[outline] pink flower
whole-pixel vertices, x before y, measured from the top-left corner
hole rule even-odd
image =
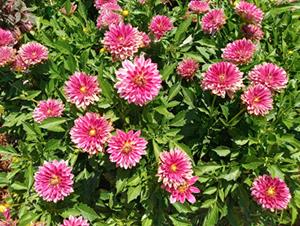
[[[263,38],[264,34],[264,33],[261,28],[260,26],[251,24],[247,24],[242,27],[242,30],[244,37],[253,41],[259,41]]]
[[[157,15],[152,18],[149,28],[154,35],[157,40],[158,40],[164,36],[169,31],[173,29],[173,25],[171,19],[166,16],[161,15]]]
[[[151,40],[148,35],[144,32],[139,32],[139,34],[141,37],[141,42],[139,47],[141,48],[148,47],[150,45],[151,41]]]
[[[138,30],[130,25],[131,24],[121,24],[115,25],[117,24],[113,24],[109,27],[109,31],[105,31],[103,42],[104,48],[108,50],[112,55],[114,59],[118,59],[123,60],[134,55],[137,52],[142,40],[141,41],[142,38]]]
[[[183,77],[183,78],[187,79],[191,79],[196,73],[199,68],[199,64],[193,59],[184,59],[178,64],[177,69],[177,73]]]
[[[194,13],[199,14],[204,13],[208,11],[209,11],[210,7],[209,8],[209,3],[201,0],[194,0],[190,1],[190,2],[188,6],[190,11],[192,11]]]
[[[192,179],[192,166],[191,161],[187,154],[179,149],[175,149],[170,151],[165,151],[160,154],[160,161],[157,175],[158,177],[158,182],[162,181],[165,188],[168,187],[178,188],[181,185],[188,179]]]
[[[198,180],[198,177],[196,176],[191,177],[193,178],[187,179],[176,188],[172,187],[166,187],[166,190],[171,193],[170,200],[171,203],[174,203],[179,201],[180,203],[184,203],[186,199],[192,204],[196,202],[196,200],[193,194],[194,193],[198,193],[201,191],[196,187],[192,185]]]
[[[107,153],[111,154],[109,158],[111,162],[116,162],[117,167],[125,168],[125,169],[134,167],[140,160],[143,157],[141,156],[146,154],[147,141],[143,138],[140,137],[141,131],[134,132],[132,130],[127,133],[124,132],[120,130],[117,130],[115,136],[111,137],[110,141],[108,142],[108,146]]]
[[[94,6],[95,4],[96,9],[100,10],[104,4],[109,3],[117,4],[117,0],[95,0]]]
[[[264,14],[262,10],[255,5],[255,4],[247,2],[242,0],[239,3],[235,8],[235,12],[246,21],[246,22],[255,24],[259,24],[262,22]]]
[[[223,51],[222,58],[227,61],[229,61],[235,64],[246,64],[250,62],[256,50],[256,46],[250,40],[244,39],[240,39],[242,40],[237,40],[231,43],[227,44],[227,46],[221,51]]]
[[[103,117],[96,113],[91,113],[87,112],[84,116],[80,116],[79,118],[75,120],[74,126],[72,128],[70,132],[72,142],[76,144],[77,148],[79,148],[91,155],[96,154],[99,152],[104,152],[104,146],[110,137],[110,133],[112,129],[111,124]]]
[[[64,110],[64,106],[62,102],[59,100],[51,99],[47,99],[49,100],[43,100],[39,102],[37,107],[34,109],[33,114],[34,121],[40,123],[44,120],[50,117],[60,117],[62,114]]]
[[[101,91],[98,81],[96,76],[91,76],[86,74],[82,72],[75,72],[69,79],[66,83],[64,89],[68,101],[74,104],[79,108],[84,108],[84,109],[91,104],[99,100],[99,95]]]
[[[62,200],[67,196],[69,196],[73,191],[73,179],[74,175],[71,173],[72,169],[67,166],[67,162],[55,160],[51,162],[46,162],[41,166],[39,168],[34,177],[35,181],[34,183],[34,187],[39,196],[43,198],[46,201],[51,201],[55,202]]]
[[[12,32],[8,31],[10,30],[5,30],[1,28],[0,29],[0,47],[3,46],[7,46],[11,45],[15,43],[15,40],[13,36]]]
[[[112,24],[118,24],[122,22],[123,20],[123,18],[118,12],[122,10],[122,9],[118,4],[114,3],[107,3],[103,5],[99,13],[99,16],[97,20],[97,28],[100,29],[105,28]]]
[[[267,175],[263,175],[255,179],[252,185],[251,190],[251,194],[256,202],[264,208],[269,209],[272,211],[286,209],[290,201],[291,197],[290,191],[285,182],[277,177],[273,178],[272,177]]]
[[[204,77],[202,81],[202,88],[205,90],[211,90],[213,94],[220,96],[223,98],[225,97],[226,93],[231,97],[236,91],[240,90],[243,86],[243,73],[239,71],[238,67],[231,63],[227,62],[220,62],[214,64],[210,66],[208,70],[204,75]]]
[[[126,60],[122,62],[122,68],[116,71],[117,82],[115,86],[121,98],[123,98],[129,102],[140,106],[144,105],[155,98],[158,94],[161,87],[161,76],[157,68],[157,63],[152,63],[151,59],[145,59],[143,55],[135,58],[133,62]]]
[[[287,74],[284,69],[280,67],[275,64],[269,63],[262,63],[264,64],[256,65],[249,73],[249,78],[253,83],[257,84],[261,84],[269,88],[270,90],[275,91],[279,91],[285,88],[288,82],[288,79]]]
[[[71,216],[67,219],[64,219],[63,224],[59,225],[62,226],[89,226],[89,225],[88,221],[81,216],[79,217],[75,217]]]
[[[243,103],[246,104],[248,112],[251,114],[264,116],[264,115],[268,114],[271,109],[272,111],[273,105],[272,107],[273,103],[272,95],[271,91],[266,87],[260,84],[254,86],[250,86],[242,95],[241,98]]]
[[[6,46],[2,46],[1,48],[0,46],[0,67],[2,67],[13,61],[15,57],[15,50],[11,47]]]
[[[203,32],[210,34],[213,34],[220,30],[226,23],[226,17],[224,13],[223,9],[214,9],[205,14],[202,18],[202,28]]]
[[[29,66],[26,64],[24,62],[20,56],[21,55],[17,55],[15,58],[15,59],[12,64],[12,69],[18,72],[22,72],[27,70]]]
[[[46,47],[39,43],[35,42],[31,42],[24,44],[20,47],[19,52],[19,54],[23,61],[28,65],[34,65],[40,63],[44,60],[47,60],[48,58],[48,50]]]

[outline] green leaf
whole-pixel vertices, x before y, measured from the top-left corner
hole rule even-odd
[[[179,43],[179,42],[182,38],[183,36],[186,32],[191,24],[192,20],[192,17],[189,17],[189,18],[185,20],[179,25],[175,34],[175,42],[178,43]]]
[[[65,69],[66,69],[71,73],[73,74],[76,70],[77,66],[77,63],[74,57],[72,56],[74,55],[69,55],[65,61],[64,60],[64,65]]]
[[[216,225],[218,221],[219,210],[217,206],[218,205],[213,205],[215,206],[212,206],[208,213],[208,214],[205,218],[203,224],[203,226],[211,226]]]
[[[162,106],[160,106],[153,109],[162,115],[166,117],[166,119],[171,119],[175,117],[172,113],[168,111],[166,107]]]
[[[75,208],[78,210],[79,210],[80,214],[85,218],[92,222],[93,220],[94,222],[94,220],[99,218],[99,216],[92,208],[85,204],[82,203],[80,204]]]
[[[156,159],[156,162],[159,163],[159,158],[161,151],[160,147],[159,146],[154,139],[152,141],[154,154]]]
[[[173,73],[177,65],[176,63],[172,64],[169,64],[171,65],[166,64],[163,69],[161,73],[163,81],[164,80],[168,80],[169,76]]]
[[[234,167],[234,169],[233,167],[229,173],[226,173],[220,176],[220,178],[222,178],[228,181],[236,181],[239,176],[240,176],[241,172],[239,168],[240,167]]]
[[[284,173],[282,173],[282,171],[277,167],[279,166],[274,165],[270,165],[272,166],[269,166],[267,170],[268,170],[268,171],[271,175],[273,177],[279,177],[279,178],[284,180]]]
[[[127,198],[128,196],[127,203],[129,203],[133,200],[135,199],[140,195],[141,191],[141,185],[139,185],[135,187],[129,187],[127,193]]]
[[[57,132],[63,132],[66,130],[60,126],[62,125],[62,124],[66,122],[66,118],[65,118],[59,117],[61,118],[48,118],[43,121],[39,126],[41,128],[46,129],[50,131]]]
[[[219,155],[219,156],[224,157],[228,155],[229,153],[230,155],[230,149],[228,147],[224,146],[220,146],[214,149],[211,149]]]
[[[186,220],[178,219],[174,218],[176,217],[170,216],[169,217],[172,222],[174,226],[190,226],[193,225]]]
[[[204,190],[203,194],[205,194],[209,195],[213,194],[217,191],[217,187],[209,187],[208,189]]]
[[[181,82],[180,82],[176,84],[171,87],[169,91],[168,97],[168,101],[171,101],[179,92],[181,88]]]

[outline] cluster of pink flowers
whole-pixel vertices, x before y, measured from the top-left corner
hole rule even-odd
[[[179,149],[174,149],[170,151],[165,151],[160,154],[160,161],[157,174],[158,178],[158,182],[163,182],[162,188],[163,188],[170,193],[170,202],[174,203],[178,201],[184,203],[186,199],[191,203],[195,203],[196,200],[193,193],[198,193],[201,191],[196,187],[194,185],[198,179],[198,177],[193,175],[192,164],[191,160],[186,153]]]
[[[289,201],[290,203],[291,195],[289,189],[284,181],[277,177],[274,178],[268,175],[263,175],[255,179],[252,185],[251,190],[251,194],[256,202],[264,208],[266,209],[270,209],[271,211],[278,210],[282,210],[287,208]]]
[[[97,21],[97,28],[99,29],[106,28],[113,24],[118,24],[122,22],[123,22],[123,18],[120,14],[122,10],[122,8],[114,1],[110,1],[110,2],[102,4],[102,5],[98,7],[99,13],[99,15]]]
[[[68,219],[64,219],[63,224],[59,225],[62,226],[89,226],[89,225],[88,221],[81,216],[79,217],[70,216]]]
[[[0,28],[0,67],[10,65],[13,70],[21,72],[27,70],[31,66],[41,63],[43,61],[48,59],[48,49],[44,46],[36,42],[31,42],[24,44],[20,47],[18,51],[14,48],[16,41],[11,31]]]

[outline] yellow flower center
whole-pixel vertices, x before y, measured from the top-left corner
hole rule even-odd
[[[270,186],[266,192],[266,194],[270,197],[274,197],[276,195],[276,191],[274,187],[272,185],[271,188]]]
[[[56,185],[60,184],[61,180],[60,177],[56,176],[58,175],[53,175],[51,179],[50,178],[50,183],[52,186],[56,186]]]
[[[11,206],[7,203],[3,203],[5,204],[0,204],[0,213],[1,213],[5,212],[8,207],[9,207]]]
[[[260,98],[259,97],[255,97],[253,101],[254,103],[258,103],[260,100]]]
[[[90,128],[89,135],[93,137],[96,136],[97,132],[96,129],[92,128],[91,130]]]
[[[132,151],[133,147],[132,146],[132,142],[126,141],[123,146],[122,148],[122,152],[124,153],[128,153]]]
[[[80,92],[84,94],[85,93],[87,92],[87,87],[85,86],[81,86],[80,88]]]
[[[220,82],[224,82],[225,78],[225,76],[226,75],[223,74],[219,75],[219,78]]]
[[[38,54],[34,51],[32,53],[33,58],[34,57]]]
[[[125,17],[129,15],[129,11],[127,10],[123,10],[122,13],[123,16]]]
[[[47,110],[47,115],[50,115],[52,112],[52,110],[50,109]]]
[[[133,80],[133,81],[136,85],[140,87],[145,85],[146,83],[146,82],[145,78],[143,74],[141,74],[136,76],[135,76]]]
[[[187,183],[185,181],[185,183],[181,185],[178,187],[178,191],[181,193],[184,193],[188,188],[189,187]]]
[[[177,168],[177,165],[175,163],[170,166],[170,170],[173,172],[176,172]]]

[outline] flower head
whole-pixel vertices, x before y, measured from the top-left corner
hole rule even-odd
[[[81,216],[79,217],[70,216],[68,219],[64,219],[63,224],[59,225],[62,226],[89,226],[89,225],[88,221]]]
[[[158,94],[161,87],[161,76],[157,68],[157,64],[152,63],[151,59],[145,59],[143,55],[135,58],[133,62],[126,60],[122,62],[122,68],[116,71],[117,80],[116,87],[120,96],[129,102],[140,106],[144,105],[155,98]]]
[[[190,1],[190,2],[188,6],[190,11],[197,14],[205,13],[205,12],[209,11],[210,7],[209,8],[209,3],[201,0],[194,0]]]
[[[111,138],[108,143],[107,153],[111,154],[109,158],[111,162],[116,162],[117,167],[125,168],[125,169],[134,167],[140,160],[143,157],[141,156],[146,154],[146,150],[147,142],[145,139],[140,137],[141,132],[140,131],[134,132],[135,131],[130,131],[127,133],[120,130],[117,130],[116,135],[111,137]]]
[[[256,46],[250,40],[244,39],[240,39],[242,40],[237,40],[231,43],[227,44],[227,45],[223,51],[222,58],[235,64],[246,64],[250,62],[251,61],[256,49]]]
[[[91,104],[99,100],[99,95],[101,91],[98,81],[96,76],[91,76],[86,74],[82,72],[75,72],[69,79],[66,83],[64,89],[68,101],[74,104],[79,108],[85,108]]]
[[[60,117],[62,114],[64,110],[64,106],[62,102],[59,100],[51,99],[47,99],[49,100],[43,100],[39,102],[37,107],[34,109],[33,114],[34,121],[40,123],[44,120],[50,117]]]
[[[167,187],[171,187],[178,188],[178,186],[182,185],[186,180],[192,178],[192,166],[191,161],[187,154],[179,149],[174,149],[170,151],[165,151],[160,154],[160,162],[157,175],[158,177],[158,182],[162,181],[165,188]]]
[[[183,78],[187,79],[191,79],[196,73],[199,68],[199,64],[193,59],[184,59],[178,64],[177,69],[177,73],[183,77]]]
[[[220,96],[224,98],[226,94],[226,93],[230,96],[234,93],[239,90],[243,87],[243,73],[239,71],[238,67],[231,63],[227,62],[220,62],[214,64],[210,66],[208,70],[204,75],[204,77],[202,81],[202,88],[205,90],[211,90],[213,94]]]
[[[130,25],[131,24],[113,24],[109,26],[109,30],[105,32],[105,33],[103,41],[104,48],[106,48],[112,55],[114,59],[118,59],[123,60],[134,55],[137,52],[141,42],[142,42],[142,38],[138,30]]]
[[[11,31],[2,29],[1,27],[0,29],[0,47],[3,46],[7,46],[11,45],[15,43],[15,40]]]
[[[139,34],[141,37],[141,42],[139,47],[141,48],[148,47],[150,45],[151,41],[151,40],[148,35],[144,32],[139,32]]]
[[[226,17],[224,13],[223,9],[214,9],[205,14],[202,18],[202,22],[201,24],[203,32],[210,34],[213,34],[220,30],[226,23]]]
[[[199,193],[200,191],[197,187],[193,186],[195,182],[199,179],[198,178],[197,176],[194,176],[189,179],[185,179],[185,181],[181,183],[178,187],[174,188],[175,187],[166,187],[166,190],[171,193],[170,200],[171,203],[174,203],[179,201],[180,203],[184,203],[186,199],[192,204],[196,202],[196,200],[193,194],[194,193]]]
[[[271,176],[267,175],[263,175],[255,179],[252,185],[251,190],[251,194],[256,202],[264,208],[269,209],[272,211],[286,209],[291,198],[291,195],[289,189],[284,181],[278,178],[279,177],[272,178]]]
[[[246,22],[255,24],[259,24],[262,22],[264,14],[262,10],[255,5],[255,4],[247,2],[242,0],[239,3],[235,8],[235,12],[246,21]]]
[[[273,107],[273,102],[272,95],[271,91],[266,87],[260,84],[252,86],[251,86],[243,93],[241,97],[242,101],[247,107],[247,109],[250,114],[259,115],[263,116],[269,113],[270,109],[271,111]]]
[[[71,173],[72,169],[67,166],[67,162],[55,160],[51,162],[46,162],[41,166],[39,168],[34,177],[35,181],[34,183],[34,187],[39,196],[45,199],[43,200],[56,202],[62,200],[73,192],[73,179],[74,175]]]
[[[286,71],[282,68],[272,63],[262,63],[264,64],[256,65],[249,73],[249,78],[253,83],[257,84],[261,84],[267,87],[271,90],[275,91],[279,91],[285,88],[288,82],[288,79]]]
[[[91,113],[87,112],[84,116],[80,116],[79,118],[75,120],[74,125],[70,132],[72,142],[76,144],[77,148],[79,148],[91,155],[96,154],[99,152],[104,152],[104,146],[110,137],[110,133],[112,129],[111,124],[103,117],[95,113]]]
[[[108,3],[104,4],[99,12],[99,16],[97,20],[97,27],[98,29],[105,28],[111,25],[112,24],[118,24],[122,22],[123,20],[122,16],[118,13],[123,9],[117,4],[115,3]]]
[[[173,29],[173,24],[170,18],[166,16],[162,15],[157,15],[152,18],[149,28],[154,35],[157,40],[161,39],[167,32]]]
[[[261,28],[260,26],[251,24],[247,24],[242,27],[242,30],[244,37],[253,41],[259,41],[263,38],[264,34],[264,33]]]
[[[24,44],[20,47],[19,52],[19,54],[23,61],[24,62],[28,65],[34,65],[42,62],[43,61],[48,59],[48,50],[46,47],[39,43],[35,42],[31,42]]]
[[[21,55],[17,55],[15,58],[14,62],[13,60],[11,67],[12,65],[12,69],[18,72],[22,72],[27,70],[29,66],[24,62],[20,56]]]
[[[13,61],[15,57],[15,50],[11,47],[6,46],[2,46],[1,48],[0,46],[0,67],[2,67]]]
[[[110,3],[117,4],[117,0],[95,0],[94,4],[96,8],[96,9],[101,10],[104,4],[105,5],[106,3]]]

